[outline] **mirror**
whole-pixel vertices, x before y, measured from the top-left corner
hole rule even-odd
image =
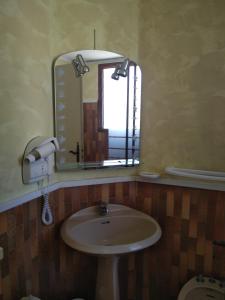
[[[55,115],[55,134],[59,142],[60,148],[56,155],[56,164],[57,170],[66,170],[80,168],[100,168],[118,166],[133,166],[139,164],[140,150],[140,117],[141,95],[141,71],[139,66],[135,62],[124,56],[116,53],[106,51],[94,50],[82,50],[61,55],[56,58],[53,64],[53,80]]]

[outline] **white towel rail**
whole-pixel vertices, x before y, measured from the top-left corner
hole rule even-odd
[[[171,167],[167,167],[165,170],[166,173],[172,175],[187,177],[199,179],[209,180],[218,181],[225,181],[225,172],[208,171],[191,169],[186,169]]]

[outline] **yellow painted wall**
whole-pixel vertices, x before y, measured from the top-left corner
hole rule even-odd
[[[90,64],[89,72],[85,74],[87,76],[83,76],[82,79],[82,102],[98,102],[98,64]]]
[[[21,173],[21,159],[27,142],[37,135],[51,135],[53,130],[52,113],[51,80],[51,72],[50,33],[50,17],[51,10],[49,1],[10,0],[8,1],[0,1],[0,43],[1,47],[0,54],[0,101],[1,105],[0,112],[0,198],[3,201],[24,193],[34,187],[23,187]]]
[[[51,66],[53,58],[61,53],[76,50],[93,48],[93,28],[97,31],[96,45],[98,49],[109,50],[124,54],[140,63],[143,71],[142,150],[142,162],[141,169],[158,171],[162,172],[167,165],[219,170],[224,170],[225,158],[225,116],[225,2],[221,0],[113,0],[9,0],[0,2],[0,66],[0,99],[1,103],[0,118],[0,201],[5,201],[24,194],[29,191],[36,189],[35,185],[23,186],[21,176],[21,159],[25,146],[30,139],[38,135],[49,135],[53,134],[51,76]],[[56,174],[53,180],[70,179],[132,174],[133,169],[118,171],[84,171],[73,173]]]
[[[53,115],[51,69],[53,58],[61,53],[77,50],[93,48],[93,30],[96,29],[96,45],[98,49],[115,51],[136,59],[138,48],[138,0],[115,1],[95,0],[11,0],[0,1],[0,64],[1,68],[0,75],[0,101],[1,105],[0,114],[0,201],[6,201],[37,189],[36,185],[26,186],[22,184],[21,169],[21,158],[27,142],[37,135],[53,135]],[[89,172],[85,171],[72,173],[56,174],[52,180],[56,181],[69,178],[71,179],[110,176],[133,173],[134,171],[130,169],[125,171],[103,171]],[[129,15],[127,12],[129,7]]]
[[[170,0],[142,0],[141,13],[142,19],[139,39],[141,64],[143,68],[143,84],[142,145],[142,156],[143,160],[142,169],[148,170],[163,171],[166,166],[174,166],[186,168],[194,168],[225,171],[225,1],[217,0]]]

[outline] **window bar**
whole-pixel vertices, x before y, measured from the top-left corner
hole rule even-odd
[[[124,148],[122,147],[109,147],[109,149],[115,149],[120,150],[124,150]],[[128,148],[128,150],[132,150],[132,148]]]
[[[128,133],[129,125],[129,89],[130,73],[130,67],[128,67],[127,80],[127,102],[126,119],[126,136],[125,151],[125,155],[126,165],[128,165],[128,137],[129,131]]]
[[[134,96],[133,103],[133,122],[132,139],[132,157],[133,163],[134,165],[135,155],[135,141],[136,143],[135,134],[135,128],[136,112],[136,84],[137,80],[136,75],[136,69],[137,67],[135,63],[134,68],[134,87],[133,98]]]

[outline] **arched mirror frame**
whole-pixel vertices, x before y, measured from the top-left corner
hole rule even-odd
[[[80,103],[81,107],[80,116],[81,135],[82,143],[77,148],[74,142],[74,149],[63,148],[62,135],[58,132],[64,128],[60,128],[59,121],[59,117],[65,120],[66,116],[60,115],[58,110],[60,102],[62,108],[64,104],[60,101],[64,98],[59,95],[58,85],[65,86],[62,81],[57,82],[57,73],[56,68],[65,65],[72,66],[71,62],[76,56],[81,54],[90,69],[92,64],[98,62],[98,94],[102,93],[102,78],[101,80],[103,66],[109,67],[113,65],[113,69],[120,63],[122,64],[126,57],[122,55],[108,51],[94,50],[81,50],[62,54],[58,56],[54,59],[52,67],[53,89],[54,111],[54,118],[55,136],[59,139],[60,149],[59,153],[56,156],[56,166],[59,171],[65,170],[78,169],[103,168],[108,167],[128,167],[138,165],[140,157],[140,128],[141,82],[141,72],[139,66],[133,61],[129,60],[129,71],[131,66],[134,66],[133,80],[134,84],[133,89],[133,100],[135,104],[132,104],[132,112],[129,106],[129,99],[127,100],[126,117],[126,136],[122,138],[126,139],[125,146],[126,155],[122,158],[110,159],[104,159],[97,161],[86,161],[81,159],[84,157],[84,150],[85,146],[84,139],[84,112],[82,98],[82,94]],[[98,95],[98,129],[103,129],[102,123],[102,114],[103,110],[102,105],[103,100],[99,101],[103,97]],[[62,158],[62,153],[76,154],[74,155],[79,158],[71,162],[60,161],[60,154]],[[127,83],[127,97],[128,99],[132,89],[129,90],[129,83]],[[133,125],[129,128],[128,127],[129,117],[131,120]],[[79,78],[75,74],[73,69],[73,78]],[[111,137],[111,140],[108,139],[108,144],[113,143]],[[128,150],[131,150],[132,155],[128,154]],[[91,52],[95,56],[91,58]],[[136,72],[138,67],[138,78]],[[139,98],[137,102],[137,93]],[[107,56],[102,57],[102,54]],[[138,82],[138,90],[137,87],[137,80]],[[128,147],[134,147],[131,149]],[[96,53],[98,57],[96,58]]]

